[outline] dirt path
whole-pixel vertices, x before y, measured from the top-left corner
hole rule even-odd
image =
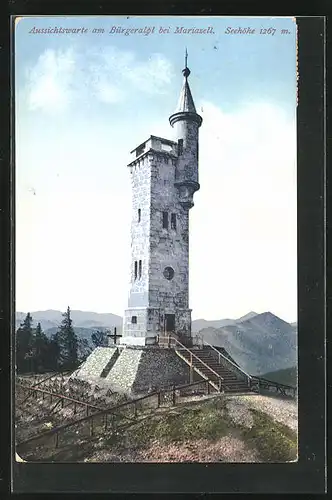
[[[286,425],[296,432],[298,428],[298,413],[297,402],[294,400],[277,398],[263,395],[244,395],[236,397],[241,401],[249,407],[265,412],[278,422]]]

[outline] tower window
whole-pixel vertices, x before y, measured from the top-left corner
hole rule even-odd
[[[141,222],[141,210],[139,207],[138,212],[138,223]]]
[[[132,316],[131,319],[131,323],[133,324],[137,324],[137,316]]]
[[[168,229],[168,212],[163,212],[163,227],[164,229]]]
[[[134,266],[134,274],[135,278],[134,278],[136,281],[137,277],[138,266],[137,263],[138,265],[137,261],[135,261]]]
[[[141,278],[142,274],[142,260],[139,260],[139,278]]]
[[[183,139],[179,139],[178,142],[178,156],[182,155],[183,153]]]
[[[171,229],[176,230],[176,215],[177,214],[173,213],[171,215]]]
[[[168,266],[168,267],[165,268],[163,272],[164,277],[168,280],[172,280],[174,276],[174,270],[173,268]]]

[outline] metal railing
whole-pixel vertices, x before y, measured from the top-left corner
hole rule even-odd
[[[179,386],[172,385],[172,388],[157,391],[143,396],[100,411],[96,413],[91,414],[79,419],[57,427],[17,443],[17,448],[20,452],[24,446],[34,442],[46,440],[47,441],[54,438],[54,447],[58,447],[60,435],[65,431],[76,426],[88,424],[89,428],[89,435],[93,436],[98,432],[105,432],[110,426],[113,433],[137,422],[137,418],[139,414],[139,410],[146,410],[146,402],[148,408],[154,407],[158,408],[162,407],[165,403],[175,406],[178,401],[178,398],[183,390],[200,386],[209,396],[210,392],[209,380],[205,380]],[[118,426],[116,417],[120,417],[120,421],[124,419],[130,422],[125,425]],[[127,409],[131,410],[129,415],[118,413]],[[99,426],[95,425],[99,420]],[[79,432],[79,438],[83,433]]]
[[[41,389],[34,386],[30,387],[27,387],[19,383],[17,383],[18,386],[23,388],[30,393],[21,403],[21,404],[27,400],[33,393],[37,398],[38,394],[42,395],[43,399],[48,396],[50,397],[50,403],[52,403],[53,399],[57,399],[62,402],[67,401],[74,404],[74,413],[76,413],[76,405],[78,405],[86,407],[87,416],[89,408],[97,411],[101,411],[104,409],[90,403],[69,397],[62,394],[54,393],[56,392],[51,392],[45,389]]]
[[[197,360],[200,365],[202,365],[211,373],[216,377],[218,381],[218,385],[212,380],[208,379],[210,384],[217,390],[221,392],[223,388],[223,382],[224,380],[222,376],[221,376],[197,356],[188,348],[184,345],[176,338],[169,335],[168,338],[168,344],[170,347],[172,340],[175,345],[175,349],[177,353],[183,360],[187,362],[191,368],[195,369],[197,373],[205,379],[207,379],[206,375],[194,364],[193,360]],[[189,360],[178,351],[183,350],[189,353]],[[176,349],[176,345],[180,345],[180,349]]]
[[[250,375],[241,368],[230,359],[212,345],[203,339],[201,339],[203,344],[207,345],[211,348],[218,354],[218,360],[220,365],[221,363],[221,358],[227,363],[225,364],[229,364],[232,366],[231,371],[236,371],[241,373],[246,378],[248,386],[249,388],[251,385],[252,379],[251,375]]]
[[[256,384],[258,392],[259,392],[263,389],[270,391],[272,387],[273,388],[275,389],[275,392],[280,394],[283,396],[288,396],[287,391],[290,391],[290,396],[293,398],[297,397],[296,396],[297,389],[296,387],[284,384],[274,381],[269,380],[258,376],[252,376],[252,379]]]

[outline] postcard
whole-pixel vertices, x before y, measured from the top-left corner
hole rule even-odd
[[[290,463],[298,460],[297,341],[297,26],[295,18],[242,17],[30,16],[15,18],[15,130],[16,221],[15,460],[31,463]]]

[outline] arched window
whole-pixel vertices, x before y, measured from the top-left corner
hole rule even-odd
[[[141,210],[139,207],[138,212],[138,223],[142,222],[141,221]]]
[[[173,213],[171,215],[171,229],[176,230],[176,215],[177,214]]]
[[[137,263],[138,265],[137,261],[135,261],[134,266],[134,277],[135,281],[137,278],[137,274],[138,268]]]
[[[183,139],[179,139],[178,142],[178,156],[182,155],[183,153]]]
[[[164,229],[168,229],[168,212],[163,212],[163,227]]]
[[[141,278],[142,274],[142,260],[139,260],[139,278]]]

